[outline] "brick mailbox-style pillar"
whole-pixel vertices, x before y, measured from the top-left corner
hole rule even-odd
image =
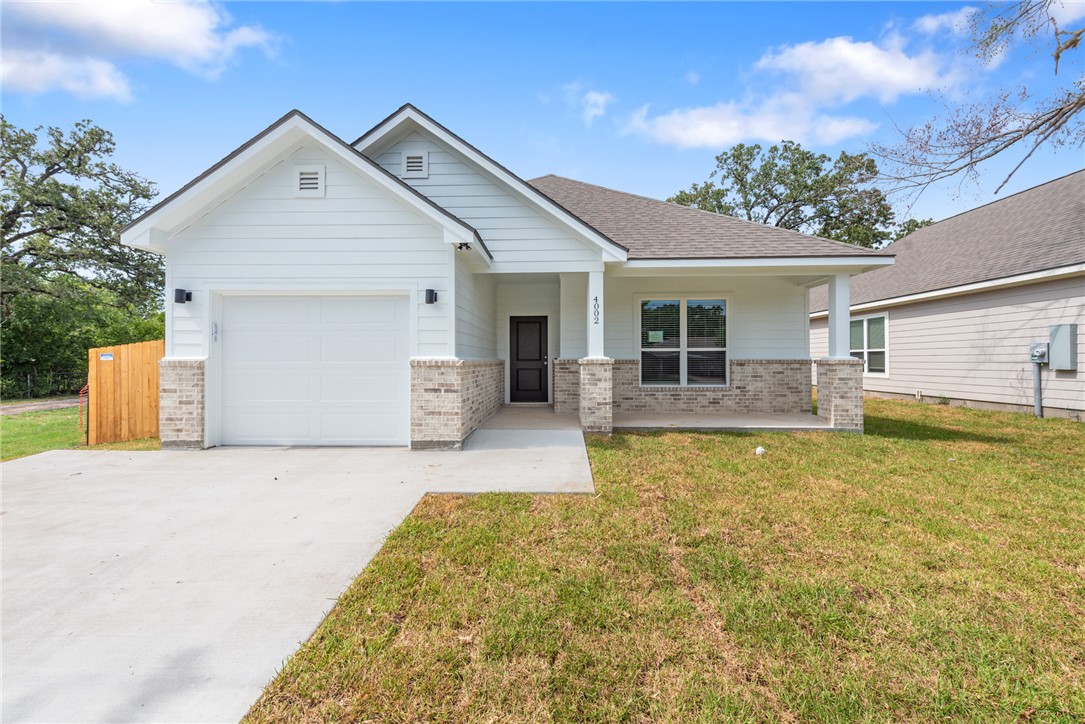
[[[205,447],[204,433],[205,425],[205,360],[187,360],[164,359],[159,362],[160,391],[159,410],[159,432],[162,449],[201,449]]]
[[[863,361],[849,357],[845,359],[827,358],[817,360],[818,416],[828,422],[833,429],[846,431],[863,432]]]
[[[591,433],[611,434],[613,425],[613,376],[614,360],[607,358],[586,358],[580,360],[579,411],[581,426],[584,432]]]

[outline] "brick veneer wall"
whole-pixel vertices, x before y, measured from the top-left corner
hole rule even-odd
[[[616,368],[615,361],[608,358],[586,358],[579,360],[579,414],[581,427],[584,432],[610,434],[612,430],[613,398],[613,375]]]
[[[411,360],[411,449],[460,449],[468,435],[501,406],[504,394],[504,362],[500,360]]]
[[[180,360],[162,359],[159,363],[160,382],[159,387],[159,432],[162,449],[201,449],[205,447],[205,360]]]
[[[863,361],[856,359],[826,359],[817,360],[818,382],[818,416],[829,423],[833,429],[858,432],[863,432],[863,387],[862,383]]]
[[[720,412],[773,414],[811,412],[812,408],[811,362],[807,360],[730,360],[730,385],[724,387],[640,386],[640,360],[614,360],[614,413],[685,413],[690,414]]]
[[[578,414],[579,410],[580,378],[580,365],[578,359],[557,359],[553,364],[553,390],[554,412],[558,414]]]

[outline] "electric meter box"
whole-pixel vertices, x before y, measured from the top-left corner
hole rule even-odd
[[[1034,363],[1043,364],[1047,364],[1048,360],[1048,342],[1039,342],[1030,344],[1030,361]]]
[[[1049,327],[1048,362],[1051,369],[1059,371],[1077,371],[1077,338],[1078,324],[1060,324]]]

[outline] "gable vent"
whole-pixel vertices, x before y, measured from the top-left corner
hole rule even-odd
[[[307,165],[299,165],[294,167],[294,195],[298,197],[325,197],[325,170],[322,164],[309,164]]]
[[[428,178],[428,152],[409,152],[403,154],[403,171],[402,176],[405,178]]]

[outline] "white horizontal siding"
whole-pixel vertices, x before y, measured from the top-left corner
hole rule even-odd
[[[415,132],[393,145],[375,160],[395,175],[399,173],[403,152],[427,151],[429,155],[429,178],[408,178],[404,180],[439,205],[478,230],[497,263],[505,262],[523,264],[523,271],[550,271],[554,263],[589,263],[601,260],[601,251],[559,226],[477,168],[438,142]]]
[[[166,306],[169,329],[166,354],[175,357],[204,357],[208,355],[212,292],[248,291],[325,293],[391,290],[412,292],[412,314],[416,315],[417,346],[411,353],[422,356],[451,356],[450,317],[454,302],[451,291],[449,248],[443,241],[443,231],[426,217],[355,170],[350,169],[314,145],[301,148],[170,239],[166,257],[168,289],[183,288],[194,291],[192,303],[174,304],[169,293]],[[322,163],[326,165],[326,198],[297,198],[294,194],[294,164]],[[440,304],[426,306],[421,290],[435,288],[441,296]]]
[[[728,352],[732,359],[809,359],[806,290],[782,278],[770,277],[672,277],[668,278],[608,277],[605,281],[605,354],[616,359],[634,359],[640,357],[637,345],[639,334],[635,327],[635,312],[636,298],[645,294],[717,295],[729,298],[728,321]],[[586,317],[586,309],[581,301],[581,314]]]
[[[456,263],[455,293],[456,297],[456,356],[463,359],[497,359],[496,308],[496,285],[493,277],[485,274],[473,274],[468,268],[462,254],[454,252]]]
[[[889,324],[888,375],[884,377],[867,376],[864,382],[865,390],[912,395],[918,390],[928,397],[945,397],[1003,404],[1032,405],[1032,367],[1027,358],[1031,342],[1047,341],[1051,324],[1078,323],[1079,368],[1077,372],[1058,372],[1045,367],[1042,374],[1044,405],[1050,407],[1085,411],[1085,278],[1077,277],[888,308]],[[826,336],[824,320],[815,320],[811,326],[811,347],[822,345]]]
[[[551,362],[558,357],[561,349],[561,336],[562,332],[560,291],[557,279],[552,283],[518,283],[505,276],[497,284],[497,336],[498,358],[509,360],[510,318],[514,316],[547,316],[547,350]],[[509,379],[510,365],[506,364],[505,401],[509,401]],[[551,384],[548,393],[548,401],[553,401],[553,390]]]

